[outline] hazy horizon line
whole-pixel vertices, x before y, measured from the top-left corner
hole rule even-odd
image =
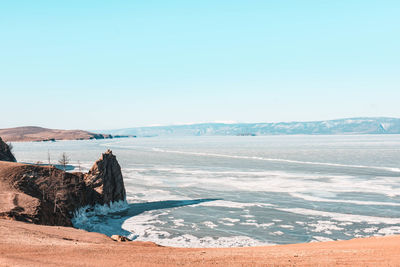
[[[125,127],[119,128],[101,129],[104,130],[115,130],[129,128],[135,128],[156,127],[179,126],[191,125],[206,124],[228,124],[226,125],[233,124],[259,124],[282,123],[300,123],[313,122],[334,121],[339,120],[362,119],[400,119],[399,117],[381,116],[360,116],[358,117],[345,117],[332,119],[316,120],[299,120],[277,121],[253,121],[255,122],[248,121],[244,121],[222,120],[209,121],[189,122],[183,122],[159,124],[152,124],[140,126]],[[99,130],[97,129],[91,129],[94,130]]]
[[[302,123],[313,122],[334,121],[339,120],[362,119],[400,119],[399,117],[383,116],[360,116],[358,117],[346,117],[330,119],[318,120],[299,120],[277,121],[257,121],[253,122],[249,121],[220,120],[209,121],[189,122],[185,122],[167,123],[163,124],[161,123],[151,124],[139,126],[135,126],[119,127],[103,129],[93,128],[89,129],[79,128],[52,128],[47,126],[37,125],[26,125],[10,127],[0,128],[1,129],[8,129],[26,127],[37,127],[56,130],[73,130],[96,131],[101,131],[125,129],[134,128],[160,127],[175,126],[184,126],[204,124],[228,124],[226,125],[233,124],[259,124],[282,123]]]

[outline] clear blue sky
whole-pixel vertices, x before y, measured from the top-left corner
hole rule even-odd
[[[262,122],[329,119],[358,116],[383,116],[400,117],[400,1],[336,0],[294,1],[269,0],[251,1],[221,0],[183,1],[166,0],[126,1],[70,1],[15,1],[0,2],[0,128],[27,125],[36,125],[54,128],[108,129],[147,125],[215,121]]]

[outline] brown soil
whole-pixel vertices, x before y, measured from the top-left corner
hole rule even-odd
[[[0,220],[0,266],[400,266],[400,236],[381,237],[328,242],[286,245],[246,248],[212,248],[202,249],[162,247],[148,242],[116,242],[101,234],[65,227],[35,225],[16,221]]]

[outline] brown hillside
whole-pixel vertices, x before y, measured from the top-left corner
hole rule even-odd
[[[12,128],[0,129],[0,135],[5,142],[26,141],[46,141],[54,139],[55,140],[80,140],[99,139],[112,138],[112,136],[107,134],[100,134],[92,133],[87,131],[79,130],[67,130],[51,129],[33,126],[28,126],[24,127],[20,127]]]

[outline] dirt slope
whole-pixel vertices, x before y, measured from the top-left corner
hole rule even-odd
[[[37,225],[0,219],[0,266],[155,266],[400,266],[400,236],[359,239],[344,241],[313,243],[249,248],[197,249],[161,247],[151,243],[139,242],[132,242],[118,243],[101,234],[87,232],[73,228]]]

